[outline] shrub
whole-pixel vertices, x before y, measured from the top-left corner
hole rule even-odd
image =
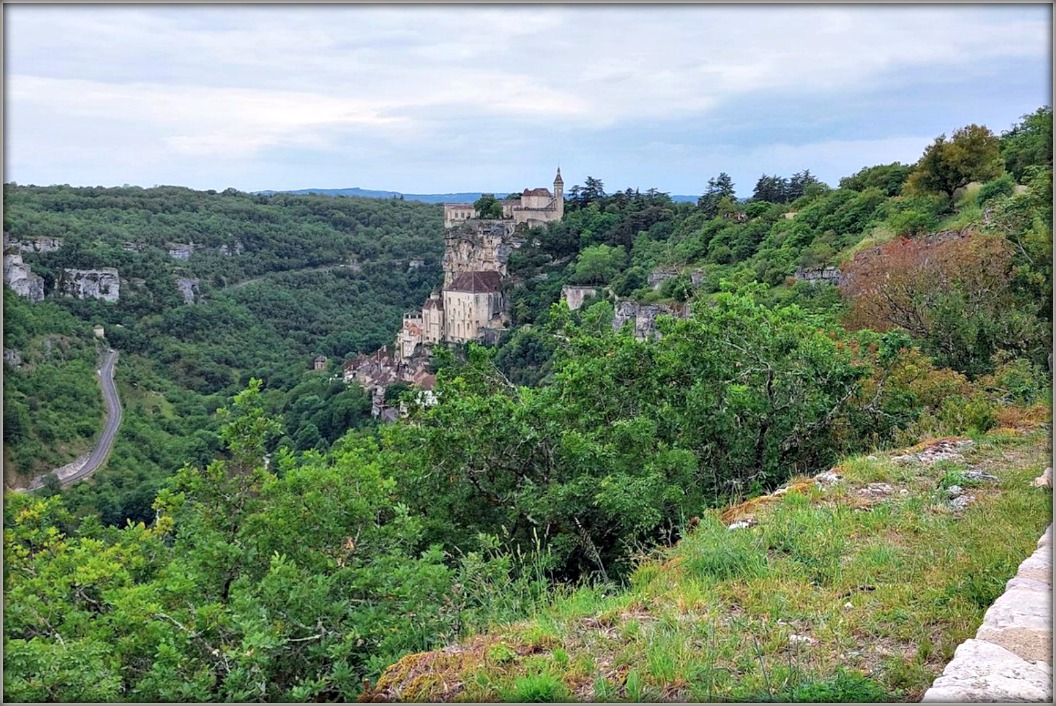
[[[1014,193],[1015,182],[1011,175],[1006,173],[1001,176],[986,183],[980,189],[977,196],[977,204],[982,205],[996,198],[1004,196],[1010,196]]]

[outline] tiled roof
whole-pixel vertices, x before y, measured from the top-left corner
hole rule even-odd
[[[540,188],[530,189],[526,189],[522,192],[522,196],[552,196],[551,192],[547,188],[541,187]]]
[[[494,271],[478,271],[458,274],[447,289],[453,291],[476,293],[491,293],[500,291],[501,283],[501,277],[499,273]]]

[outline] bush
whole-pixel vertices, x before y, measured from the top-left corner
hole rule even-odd
[[[977,204],[982,205],[996,198],[1004,196],[1011,196],[1014,192],[1015,182],[1011,175],[1006,173],[999,177],[984,184],[980,189],[977,196]]]

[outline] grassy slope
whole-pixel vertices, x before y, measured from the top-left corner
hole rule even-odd
[[[783,496],[707,516],[678,545],[641,563],[628,589],[615,595],[584,588],[560,598],[527,622],[501,626],[443,651],[411,655],[389,668],[369,695],[379,699],[484,701],[577,700],[916,700],[950,659],[957,645],[974,634],[985,612],[1052,519],[1052,493],[1029,485],[1050,461],[1047,427],[1031,431],[999,430],[987,434],[958,461],[903,465],[890,461],[895,452],[850,459],[836,469],[846,478],[826,491],[806,478]],[[959,482],[978,499],[959,515],[949,507],[945,487]],[[998,483],[966,482],[957,474],[971,468],[999,476]],[[730,531],[722,522],[754,514],[756,527]],[[880,498],[860,493],[871,483],[887,483],[893,490]]]

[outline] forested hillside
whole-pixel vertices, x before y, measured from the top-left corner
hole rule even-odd
[[[950,434],[971,437],[994,474],[1013,466],[1016,483],[1038,471],[1051,410],[1052,110],[1043,108],[1000,136],[974,125],[935,139],[918,163],[869,166],[829,187],[808,173],[761,177],[750,200],[737,201],[728,175],[716,175],[696,204],[676,203],[658,190],[608,192],[597,177],[571,189],[563,221],[532,231],[510,261],[513,326],[496,348],[470,345],[436,353],[436,405],[405,393],[408,419],[382,427],[368,425],[363,391],[306,371],[312,355],[344,356],[391,341],[402,307],[416,306],[440,277],[435,267],[409,271],[405,258],[439,259],[439,209],[399,202],[158,190],[99,190],[109,210],[95,211],[83,189],[7,187],[15,206],[4,228],[21,237],[43,234],[68,238],[71,250],[25,256],[49,278],[62,266],[117,266],[146,279],[145,292],[117,305],[58,300],[15,310],[53,312],[56,326],[101,322],[120,351],[133,431],[110,474],[71,493],[9,496],[5,514],[5,698],[16,700],[147,701],[349,700],[414,683],[409,698],[457,694],[514,700],[557,700],[586,693],[608,698],[783,698],[806,686],[804,701],[842,695],[900,700],[934,677],[935,661],[905,650],[923,621],[949,629],[931,645],[947,651],[1002,589],[1009,556],[1052,516],[1036,495],[1011,490],[954,515],[941,493],[967,479],[968,466],[949,462],[916,475],[871,454]],[[817,659],[801,685],[783,662],[789,650],[735,639],[813,595],[838,596],[885,584],[893,571],[936,564],[930,548],[947,542],[948,581],[925,597],[892,587],[874,614],[891,632],[848,631],[846,641],[877,638],[890,650],[865,676],[841,671],[865,660]],[[901,504],[814,508],[792,498],[765,532],[729,533],[720,511],[827,469],[850,455],[856,482],[906,483],[915,495]],[[622,300],[668,306],[654,338],[612,325]],[[1023,519],[1014,543],[986,553],[959,526],[998,532],[989,512]],[[174,267],[189,267],[202,281],[202,302],[183,305],[169,283]],[[215,249],[175,264],[159,247],[177,237]],[[574,312],[558,300],[565,284],[593,286],[597,294]],[[159,475],[151,503],[133,472],[145,454]],[[462,641],[446,652],[380,677],[403,656]],[[171,229],[131,234],[114,224],[155,220]],[[650,634],[671,649],[643,652],[643,624],[654,621]],[[691,655],[684,629],[683,614],[702,626]],[[622,652],[603,652],[586,635],[621,641]],[[526,618],[507,643],[485,636]],[[709,629],[709,617],[731,606],[731,622]],[[432,675],[455,675],[463,692],[448,691]],[[660,565],[644,559],[681,540]],[[881,530],[897,544],[864,547]],[[125,240],[152,243],[139,253],[122,250]],[[199,237],[182,223],[215,224]],[[363,270],[339,266],[355,254]],[[693,660],[706,652],[720,667]]]
[[[369,402],[362,393],[328,382],[345,358],[389,343],[405,309],[423,299],[438,282],[442,229],[440,207],[399,201],[195,191],[176,187],[110,189],[5,185],[4,229],[12,240],[26,242],[42,237],[62,239],[62,247],[52,252],[24,252],[24,261],[45,280],[46,301],[30,305],[5,290],[5,348],[22,351],[25,365],[5,365],[5,409],[25,424],[5,428],[5,478],[21,479],[73,459],[99,430],[102,406],[92,369],[95,353],[91,327],[103,325],[107,343],[122,352],[116,378],[127,412],[114,454],[93,485],[73,489],[71,503],[118,525],[154,516],[150,504],[162,481],[186,462],[207,462],[218,450],[212,413],[254,376],[267,380],[268,410],[313,425],[299,436],[297,425],[289,431],[296,448],[324,447],[349,428],[369,423]],[[106,268],[118,269],[122,285],[118,303],[55,296],[52,289],[65,268]],[[60,374],[44,366],[58,340],[66,341],[79,363],[63,365]],[[311,361],[320,354],[332,359],[327,374],[311,373]],[[193,302],[184,300],[176,279],[196,280]],[[345,406],[336,419],[323,401]],[[40,344],[49,352],[38,364]],[[424,261],[418,269],[408,267],[411,260]]]

